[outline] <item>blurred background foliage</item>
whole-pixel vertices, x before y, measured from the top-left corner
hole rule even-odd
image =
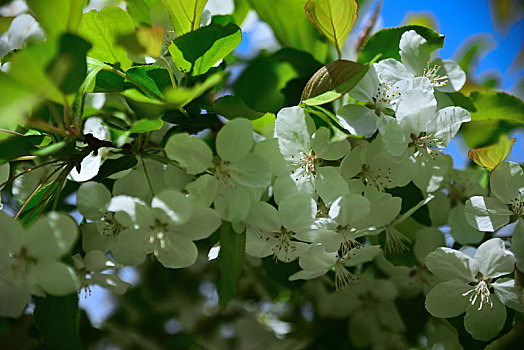
[[[283,349],[412,348],[428,348],[439,343],[446,349],[460,348],[457,338],[465,348],[484,348],[487,344],[472,339],[464,330],[460,316],[449,323],[429,317],[424,307],[424,298],[418,289],[421,277],[407,267],[407,280],[391,274],[386,259],[380,264],[365,266],[361,274],[375,277],[375,281],[361,281],[361,291],[350,297],[334,293],[327,277],[305,282],[289,282],[288,277],[299,269],[297,262],[286,264],[276,263],[270,258],[260,259],[246,258],[237,294],[225,310],[220,307],[216,285],[219,278],[217,260],[213,256],[213,245],[219,240],[218,233],[199,243],[199,252],[206,252],[192,268],[177,270],[165,269],[152,259],[138,268],[124,268],[118,274],[133,285],[125,295],[117,297],[96,286],[79,294],[81,312],[78,320],[80,340],[87,349]],[[424,1],[378,0],[360,0],[357,22],[342,51],[343,58],[356,59],[355,47],[367,37],[363,33],[372,33],[383,27],[414,24],[428,27],[447,35],[440,57],[455,59],[467,73],[468,81],[463,93],[503,90],[522,98],[524,94],[524,43],[524,2],[517,0]],[[213,20],[232,21],[242,27],[243,39],[236,51],[225,59],[230,76],[223,92],[235,92],[255,113],[277,112],[281,107],[298,104],[302,90],[314,71],[337,56],[304,15],[304,0],[267,1],[257,0],[217,0],[208,2],[206,16],[216,15]],[[16,320],[0,319],[0,343],[4,349],[43,348],[30,306],[22,318]],[[468,149],[495,143],[501,133],[522,129],[523,119],[517,115],[515,122],[488,118],[469,123],[462,131]],[[164,22],[158,0],[91,0],[86,10],[99,9],[107,5],[126,6],[136,25]],[[492,343],[490,349],[517,348],[523,344],[524,320],[518,314],[512,331]],[[7,32],[20,1],[1,0],[0,34]],[[72,349],[78,344],[60,329],[56,329],[56,348]],[[397,260],[403,265],[411,265],[414,257],[408,253]],[[403,288],[403,298],[387,295]],[[522,154],[522,143],[517,143],[513,149]],[[189,111],[203,102],[197,101],[187,106]],[[416,221],[408,220],[406,225],[421,227]],[[507,324],[502,334],[507,333],[513,325]],[[407,199],[410,188],[402,190]],[[352,303],[358,303],[357,312]]]

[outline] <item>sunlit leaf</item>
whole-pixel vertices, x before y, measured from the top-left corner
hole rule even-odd
[[[470,149],[468,153],[469,158],[479,165],[491,171],[496,167],[503,161],[504,161],[511,151],[514,144],[516,142],[516,138],[511,139],[506,135],[500,135],[498,143],[489,146],[478,148]]]
[[[213,24],[203,27],[179,37],[168,47],[175,64],[180,71],[194,76],[204,74],[217,63],[233,51],[237,47],[241,40],[242,36],[240,28],[231,23],[224,27],[218,24]]]
[[[302,94],[301,103],[311,106],[320,105],[333,101],[340,97],[356,85],[365,74],[369,66],[354,62],[345,60],[338,60],[328,64],[317,71],[308,82]]]
[[[127,56],[127,52],[123,47],[117,46],[117,41],[119,37],[128,34],[134,33],[134,25],[132,20],[125,11],[117,7],[108,6],[98,12],[93,10],[83,15],[79,29],[79,33],[90,42],[93,46],[89,52],[89,56],[107,63],[119,63],[123,69],[127,69],[131,66],[132,62]]]
[[[308,52],[321,62],[325,61],[328,51],[328,47],[314,27],[304,14],[304,10],[305,0],[282,0],[278,1],[278,6],[272,1],[248,0],[249,4],[257,13],[259,17],[271,27],[275,36],[282,46],[294,48]]]
[[[75,32],[78,28],[83,9],[86,2],[86,0],[55,0],[51,1],[33,0],[27,0],[26,2],[32,12],[35,16],[39,23],[43,28],[49,38],[54,37],[64,32]]]

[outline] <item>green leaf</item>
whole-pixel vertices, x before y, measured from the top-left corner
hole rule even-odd
[[[237,118],[245,118],[250,120],[254,120],[265,116],[269,114],[272,115],[272,113],[265,113],[257,111],[253,109],[246,105],[242,99],[236,96],[228,95],[220,98],[214,101],[213,106],[214,111],[218,114],[223,116],[229,120]]]
[[[102,164],[96,177],[91,180],[98,181],[102,179],[110,176],[114,174],[131,168],[137,165],[138,163],[137,159],[132,155],[129,154],[115,159],[108,159]]]
[[[38,190],[35,195],[31,198],[26,206],[20,215],[20,221],[27,225],[31,224],[44,210],[48,204],[54,196],[59,186],[59,183],[49,183]]]
[[[0,72],[0,127],[5,128],[15,128],[17,124],[23,120],[31,109],[40,99],[28,88],[19,84],[15,79],[3,72]]]
[[[220,83],[222,80],[223,75],[220,73],[215,73],[207,78],[204,82],[198,83],[192,87],[186,88],[169,89],[164,92],[166,102],[173,108],[181,108],[201,95],[206,91]]]
[[[312,106],[320,105],[331,102],[339,98],[356,85],[362,78],[368,70],[368,66],[350,61],[344,60],[337,60],[326,65],[320,69],[311,77],[303,91],[301,99],[301,103],[305,105]]]
[[[220,250],[218,258],[218,264],[220,272],[220,276],[217,285],[221,308],[225,309],[231,299],[235,296],[237,289],[237,282],[242,272],[244,257],[246,237],[244,233],[239,234],[234,231],[228,222],[223,222],[220,234]]]
[[[48,39],[57,36],[62,33],[67,32],[76,32],[78,28],[82,13],[86,0],[55,0],[51,1],[31,0],[27,0],[26,3],[35,17],[46,33]]]
[[[355,0],[308,0],[305,6],[305,11],[308,17],[322,34],[335,46],[338,52],[340,52],[349,33],[353,27],[357,16],[357,4]]]
[[[233,86],[234,94],[239,97],[252,109],[262,112],[268,112],[277,113],[284,105],[285,97],[281,90],[285,87],[288,81],[297,76],[295,69],[290,63],[280,61],[276,56],[270,57],[266,57],[263,53],[260,56],[253,60],[243,72]]]
[[[131,133],[144,133],[161,129],[163,125],[163,123],[162,119],[141,119],[133,124],[133,125],[129,131]]]
[[[46,344],[51,348],[56,349],[82,349],[83,347],[78,336],[78,295],[76,293],[63,297],[48,296],[44,297],[34,297],[35,305],[34,316],[36,325],[45,340]]]
[[[30,91],[33,96],[33,103],[42,99],[49,99],[56,103],[63,104],[63,95],[56,86],[50,79],[47,73],[47,69],[51,61],[55,58],[59,48],[57,39],[29,46],[19,51],[10,56],[10,62],[9,75],[12,81],[2,82],[0,90],[2,96],[5,88],[9,89],[15,85],[14,89],[18,93],[14,97],[21,93],[22,88],[26,91]],[[31,104],[17,107],[25,113],[31,112]],[[8,106],[14,102],[8,100],[0,102],[6,102]],[[7,92],[7,96],[12,96],[12,93]],[[8,86],[4,87],[4,83]]]
[[[145,65],[143,66],[135,66],[126,71],[127,80],[134,84],[147,96],[153,98],[163,98],[164,96],[162,92],[164,89],[171,86],[169,75],[167,69],[153,65]],[[142,87],[147,88],[147,91],[141,88]]]
[[[524,124],[524,105],[523,101],[516,97],[506,93],[490,91],[491,92],[472,92],[469,97],[475,105],[476,111],[471,111],[471,121],[488,120],[504,120]]]
[[[401,27],[389,28],[380,30],[370,37],[364,45],[358,57],[358,62],[364,63],[368,63],[374,59],[378,55],[380,55],[380,60],[389,58],[393,58],[399,61],[401,60],[399,52],[399,45],[402,34],[406,31],[413,30],[426,39],[429,45],[430,51],[444,47],[443,46],[444,40],[444,36],[431,29],[416,25],[410,25]]]
[[[136,32],[118,37],[118,44],[124,47],[133,55],[141,57],[145,56],[160,57],[162,52],[165,34],[163,27],[159,26],[152,27],[142,27],[137,29]]]
[[[47,156],[53,156],[57,157],[70,155],[74,153],[75,151],[76,142],[72,141],[61,141],[41,148],[34,152],[33,151],[33,155],[46,157]]]
[[[271,27],[275,36],[283,47],[290,47],[305,51],[313,55],[314,58],[321,62],[325,62],[328,52],[328,46],[324,41],[319,33],[315,29],[304,14],[304,0],[280,0],[277,7],[273,1],[248,0],[249,4],[257,13],[259,17]]]
[[[0,165],[15,158],[22,156],[30,155],[32,151],[36,149],[35,146],[40,144],[44,139],[44,135],[18,136],[14,135],[0,141]]]
[[[168,12],[176,34],[179,37],[195,30],[199,28],[202,14],[208,0],[161,0]]]
[[[50,80],[66,94],[76,92],[83,82],[87,74],[87,70],[86,55],[92,45],[82,38],[72,34],[66,33],[59,38],[59,50],[57,55],[47,68],[47,73]]]
[[[93,46],[89,52],[89,56],[104,62],[111,63],[119,63],[123,69],[127,69],[131,66],[132,62],[127,56],[126,50],[122,47],[117,46],[118,37],[128,34],[134,33],[134,23],[127,13],[123,10],[117,7],[108,6],[98,12],[93,10],[83,15],[79,29],[79,33],[85,38],[91,42]]]
[[[516,137],[511,139],[506,135],[500,135],[498,143],[489,146],[478,148],[470,149],[467,156],[477,164],[486,169],[490,171],[497,167],[500,163],[504,161],[511,151],[513,146],[516,141]]]
[[[240,28],[231,23],[224,27],[218,24],[211,24],[179,37],[168,47],[175,64],[180,71],[194,76],[204,74],[218,62],[232,52],[240,43],[242,36]]]
[[[126,0],[127,7],[126,8],[129,14],[133,20],[137,25],[151,25],[150,8],[152,0]]]

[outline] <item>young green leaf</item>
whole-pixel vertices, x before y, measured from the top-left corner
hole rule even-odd
[[[357,2],[353,0],[308,0],[305,6],[305,11],[308,17],[322,34],[334,45],[339,53],[340,53],[346,39],[354,24],[357,17]]]
[[[487,120],[503,120],[520,124],[524,124],[524,102],[516,97],[503,92],[488,91],[490,92],[475,92],[471,93],[470,98],[475,105],[476,111],[472,111],[471,114],[472,121]]]

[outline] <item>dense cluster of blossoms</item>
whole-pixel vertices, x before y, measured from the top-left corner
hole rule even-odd
[[[346,299],[348,313],[355,313],[350,332],[360,332],[359,319],[373,318],[373,327],[366,331],[371,335],[384,331],[394,337],[405,330],[393,304],[398,291],[409,289],[411,293],[425,293],[427,309],[434,317],[447,318],[466,312],[465,327],[476,339],[492,339],[503,326],[506,316],[505,306],[521,310],[511,276],[516,261],[522,267],[523,259],[508,251],[502,239],[494,238],[480,244],[473,257],[445,246],[444,235],[436,228],[449,223],[453,239],[462,244],[479,244],[486,232],[492,232],[518,218],[514,236],[515,254],[523,254],[524,228],[523,219],[524,175],[519,164],[502,163],[491,174],[491,195],[487,196],[485,188],[464,184],[476,176],[475,170],[466,170],[467,176],[453,168],[450,157],[440,153],[471,115],[465,109],[451,105],[446,93],[458,91],[465,82],[465,74],[454,62],[437,59],[430,62],[429,44],[413,30],[404,33],[400,41],[401,62],[390,58],[371,65],[363,79],[349,92],[349,97],[336,113],[339,125],[347,133],[342,136],[317,120],[301,106],[283,108],[277,115],[272,139],[255,133],[251,121],[240,118],[229,121],[217,132],[214,148],[196,136],[185,133],[172,134],[165,145],[163,163],[146,158],[133,169],[112,175],[112,187],[93,181],[105,159],[112,158],[110,148],[103,148],[85,157],[80,167],[70,171],[69,180],[82,182],[77,194],[77,206],[84,219],[81,224],[81,254],[73,256],[73,264],[66,265],[58,259],[68,253],[77,239],[77,224],[66,214],[51,212],[25,230],[4,214],[0,214],[0,234],[0,316],[19,317],[33,295],[62,295],[97,284],[123,294],[129,285],[108,272],[122,265],[137,266],[151,253],[165,268],[184,268],[193,265],[200,255],[195,242],[208,238],[226,221],[239,233],[246,235],[245,253],[260,259],[268,256],[285,263],[298,260],[301,270],[289,276],[289,280],[312,279],[329,274],[337,291],[349,291],[346,297],[322,291],[334,300]],[[414,270],[389,263],[383,254],[397,253],[413,248],[419,267]],[[418,204],[404,206],[401,197],[389,193],[390,189],[404,187],[412,182],[423,196]],[[93,135],[100,140],[111,140],[99,118],[93,117],[85,121],[84,133]],[[424,205],[428,206],[432,227],[413,230],[411,215]],[[391,281],[371,280],[363,271],[363,265],[375,260]],[[13,193],[26,193],[31,181],[14,183]],[[387,318],[395,327],[383,323],[383,309],[394,310]],[[382,337],[369,336],[366,340],[377,343],[385,341]],[[361,302],[374,307],[358,310],[353,306]],[[44,176],[35,172],[23,177]]]

